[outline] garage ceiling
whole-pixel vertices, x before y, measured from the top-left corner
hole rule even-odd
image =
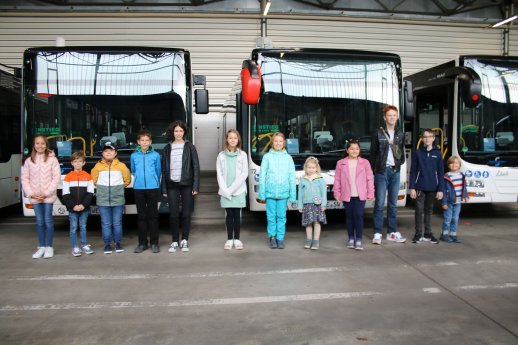
[[[278,15],[346,16],[368,18],[416,20],[433,20],[437,21],[483,23],[493,24],[504,18],[508,17],[518,11],[518,0],[368,0],[271,0],[272,4],[269,12],[269,16]],[[218,14],[231,13],[261,15],[261,1],[257,0],[3,0],[0,5],[0,11],[15,12],[41,11],[50,12],[150,12],[211,13]]]

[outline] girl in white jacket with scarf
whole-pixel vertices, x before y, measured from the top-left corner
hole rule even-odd
[[[247,193],[246,180],[248,176],[248,161],[246,153],[242,151],[240,134],[235,130],[232,129],[226,132],[225,143],[225,150],[219,153],[217,160],[217,177],[219,188],[218,194],[222,197],[220,198],[221,207],[225,209],[226,215],[227,240],[224,246],[224,250],[229,250],[233,247],[238,250],[243,249],[243,244],[240,239],[241,212],[242,208],[246,207],[246,195]]]

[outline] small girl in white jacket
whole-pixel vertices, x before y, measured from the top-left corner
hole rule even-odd
[[[246,180],[248,176],[248,161],[246,153],[242,151],[240,134],[236,130],[232,129],[227,131],[225,139],[225,150],[219,153],[217,160],[217,177],[219,188],[218,194],[222,197],[220,198],[221,207],[225,209],[226,215],[227,240],[224,246],[224,250],[229,250],[233,247],[239,250],[243,249],[243,244],[240,239],[241,209],[246,207],[246,195],[247,193]]]

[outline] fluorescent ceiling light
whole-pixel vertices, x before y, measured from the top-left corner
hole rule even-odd
[[[267,1],[265,7],[263,11],[263,15],[266,16],[269,10],[271,5],[271,1]]]
[[[497,23],[492,26],[493,28],[498,27],[509,22],[514,20],[518,18],[518,15],[513,15],[513,16],[503,20]]]

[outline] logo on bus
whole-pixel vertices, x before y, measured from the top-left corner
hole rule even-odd
[[[475,171],[474,176],[476,178],[480,178],[482,174],[480,171]]]
[[[465,173],[466,177],[468,177],[468,178],[473,176],[473,172],[471,170],[467,170]]]
[[[489,176],[489,171],[483,171],[482,174],[483,179],[484,178],[488,178]]]

